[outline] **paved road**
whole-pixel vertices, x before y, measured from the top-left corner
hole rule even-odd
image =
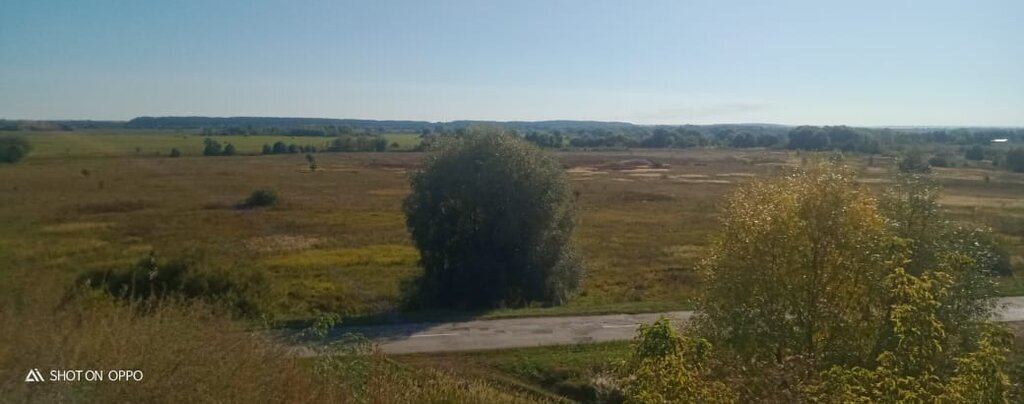
[[[565,317],[549,317],[485,320],[442,323],[418,323],[357,327],[340,327],[331,334],[362,333],[378,343],[383,352],[397,354],[494,349],[626,340],[633,338],[639,325],[652,322],[665,315],[677,323],[691,318],[692,311],[679,312]],[[1024,321],[1024,297],[999,298],[1000,308],[997,315],[999,321]]]

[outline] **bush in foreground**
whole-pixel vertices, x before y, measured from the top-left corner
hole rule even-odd
[[[575,223],[575,204],[567,178],[559,163],[540,149],[514,135],[498,129],[476,128],[459,137],[446,137],[436,143],[424,163],[424,167],[411,178],[412,191],[404,204],[407,226],[420,253],[425,272],[418,286],[421,301],[454,308],[488,308],[506,305],[515,306],[535,302],[562,304],[578,286],[583,274],[572,240]]]
[[[924,402],[1005,401],[1013,389],[1006,364],[1006,340],[988,320],[990,316],[991,270],[995,254],[982,242],[984,233],[951,225],[942,218],[934,202],[934,188],[916,179],[901,180],[878,202],[847,168],[829,162],[779,179],[757,180],[742,187],[729,200],[722,218],[722,229],[701,266],[706,280],[694,331],[718,347],[720,372],[738,379],[730,384],[744,402],[773,396],[789,402],[797,397],[822,402],[890,402],[920,398]]]
[[[32,148],[28,140],[23,136],[0,136],[0,163],[14,163],[19,161],[28,155]]]
[[[164,300],[152,305],[101,297],[76,301],[73,305],[57,305],[55,289],[63,284],[49,274],[18,277],[0,287],[0,373],[0,396],[4,402],[36,402],[257,403],[342,403],[365,402],[389,403],[450,402],[513,403],[536,402],[528,395],[483,381],[467,381],[445,373],[403,368],[381,355],[356,352],[335,352],[318,359],[301,359],[286,345],[262,332],[254,332],[253,324],[237,321],[218,307],[200,301]],[[145,372],[142,382],[68,383],[23,383],[26,370],[39,367],[46,377],[49,369],[137,369]],[[359,362],[362,366],[332,367],[319,364]],[[368,370],[364,377],[353,377],[353,371]]]
[[[200,271],[196,262],[183,259],[164,261],[152,254],[126,270],[109,270],[84,273],[79,279],[79,284],[101,291],[115,298],[151,305],[164,301],[177,299],[190,300],[197,300],[226,305],[242,315],[253,316],[261,312],[261,301],[265,286],[264,281],[259,276],[253,275],[243,278],[231,277],[224,273]]]

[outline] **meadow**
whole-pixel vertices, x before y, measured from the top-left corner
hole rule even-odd
[[[311,171],[303,155],[198,157],[202,136],[173,134],[29,134],[37,151],[23,163],[0,167],[3,184],[0,188],[0,250],[10,272],[23,274],[54,273],[70,284],[83,272],[127,267],[153,251],[160,257],[193,257],[205,270],[244,276],[255,274],[265,280],[266,290],[259,297],[263,310],[277,320],[309,319],[319,312],[340,313],[349,318],[416,317],[437,313],[402,313],[403,286],[421,271],[405,229],[401,203],[408,190],[407,175],[417,167],[422,154],[410,152],[317,154],[318,170]],[[688,149],[684,150],[558,151],[580,200],[580,220],[577,237],[588,273],[580,294],[564,307],[503,309],[481,314],[490,317],[669,310],[689,307],[699,280],[694,269],[715,230],[721,201],[737,184],[798,165],[813,154],[771,150]],[[1002,293],[1024,293],[1020,271],[1024,254],[1024,175],[979,168],[936,168],[933,176],[945,187],[940,201],[954,218],[992,228],[1010,251],[1018,276],[1000,279]],[[862,181],[881,190],[896,172],[892,159],[851,155],[846,160],[862,172]],[[238,205],[255,189],[276,190],[282,203],[269,209],[238,209]],[[276,137],[236,136],[226,140],[238,144],[241,153],[253,152]],[[179,146],[186,154],[176,159],[145,152]],[[416,135],[389,135],[400,137],[408,147]]]
[[[36,159],[53,158],[78,158],[140,156],[168,156],[171,149],[177,149],[185,156],[202,156],[203,138],[210,138],[225,144],[229,143],[235,146],[239,154],[260,154],[263,144],[272,144],[278,141],[301,146],[311,145],[321,147],[329,143],[332,138],[315,136],[261,135],[207,136],[190,131],[144,130],[125,130],[121,131],[99,130],[80,130],[72,132],[55,131],[51,132],[20,132],[19,134],[30,136],[34,148],[32,157]],[[419,144],[419,135],[403,133],[383,133],[388,142],[399,144],[398,150],[409,150]]]
[[[196,397],[175,389],[177,385],[198,385],[209,400],[273,397],[293,400],[316,386],[317,396],[328,402],[358,394],[354,387],[325,384],[314,371],[319,364],[291,360],[272,343],[245,331],[264,326],[300,326],[325,313],[340,313],[344,322],[434,319],[461,313],[403,310],[404,286],[419,274],[418,254],[409,241],[400,204],[408,191],[408,177],[424,156],[417,152],[320,153],[313,171],[302,154],[255,155],[263,144],[279,140],[298,143],[304,139],[238,135],[219,140],[235,143],[243,156],[201,157],[202,136],[161,133],[30,133],[34,154],[18,164],[0,166],[0,220],[0,322],[11,345],[0,347],[3,376],[17,377],[22,368],[69,362],[101,367],[117,362],[143,367],[162,382],[130,393],[155,398]],[[577,194],[580,211],[577,239],[588,273],[580,293],[565,306],[498,309],[473,316],[494,317],[657,311],[690,308],[699,282],[695,268],[717,228],[722,199],[738,185],[756,177],[781,173],[819,154],[764,149],[557,151]],[[506,402],[592,400],[630,346],[620,343],[410,356],[379,359],[377,377],[360,385],[380,398],[403,391],[433,394],[429,399]],[[157,316],[139,315],[133,307],[107,307],[103,300],[71,308],[65,306],[73,286],[89,271],[125,270],[152,253],[165,258],[190,257],[203,272],[222,274],[245,283],[257,278],[261,317],[242,322],[218,310],[172,303]],[[933,176],[943,187],[940,201],[953,219],[991,228],[1011,254],[1016,275],[998,279],[1003,294],[1024,294],[1024,175],[983,167],[935,168]],[[848,155],[844,159],[861,173],[861,182],[881,191],[897,171],[892,158]],[[54,390],[42,396],[20,384],[0,386],[0,393],[43,400],[77,397],[82,391]],[[255,189],[275,190],[281,201],[274,207],[249,210],[239,205]],[[416,146],[417,135],[388,134],[407,151]],[[231,380],[202,376],[243,367],[250,370]],[[114,387],[88,392],[96,397],[119,397],[128,391]],[[178,159],[155,153],[173,147],[184,151]]]

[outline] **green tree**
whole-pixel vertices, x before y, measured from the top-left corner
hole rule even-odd
[[[920,150],[916,149],[912,149],[903,155],[899,160],[898,167],[901,172],[908,173],[929,173],[931,170],[929,163],[926,158],[924,153]]]
[[[936,271],[941,271],[951,278],[957,287],[942,295],[939,312],[943,322],[953,325],[957,333],[950,336],[957,336],[966,341],[978,338],[978,319],[986,317],[992,308],[988,298],[995,294],[995,285],[990,275],[1005,270],[998,244],[989,231],[972,227],[949,220],[942,214],[937,201],[940,189],[934,181],[926,176],[916,175],[901,175],[879,198],[880,213],[886,218],[891,233],[901,241],[906,261],[901,265],[910,275],[917,276]]]
[[[983,147],[979,145],[975,145],[965,150],[965,159],[970,160],[979,161],[985,159],[985,153]]]
[[[306,154],[305,157],[311,171],[315,171],[318,167],[316,159],[314,155],[312,154]]]
[[[821,373],[817,382],[808,385],[806,391],[809,401],[816,402],[872,403],[885,402],[1009,403],[1012,390],[1019,388],[1011,381],[1008,361],[1009,345],[1008,331],[987,323],[971,350],[951,350],[953,346],[948,342],[947,334],[952,331],[941,319],[942,296],[955,287],[954,281],[943,272],[929,273],[917,277],[898,269],[886,278],[887,300],[890,304],[889,319],[895,343],[879,354],[874,367],[848,366],[837,365]]]
[[[253,191],[245,201],[243,207],[249,208],[266,207],[270,207],[276,205],[279,199],[275,191],[261,189]]]
[[[217,141],[211,138],[205,138],[204,143],[203,156],[217,156],[222,155],[223,151],[223,146]]]
[[[262,147],[262,149],[261,154],[265,155],[272,154],[274,153],[273,148],[268,144],[264,144]]]
[[[1005,162],[1007,167],[1011,170],[1015,172],[1024,172],[1024,147],[1017,147],[1007,152],[1005,158]]]
[[[418,285],[419,301],[447,307],[491,307],[539,302],[554,304],[562,304],[579,285],[583,271],[572,240],[576,219],[576,208],[567,177],[558,161],[514,134],[495,128],[473,128],[460,137],[445,137],[434,144],[421,169],[411,179],[412,192],[405,201],[406,222],[414,243],[418,247],[425,272]]]
[[[2,136],[0,139],[0,163],[14,163],[20,161],[29,154],[32,148],[30,142],[23,136]]]
[[[707,281],[695,322],[697,334],[714,343],[744,367],[770,369],[796,358],[821,373],[805,372],[796,383],[811,386],[804,392],[810,401],[839,402],[961,401],[958,397],[1004,397],[1013,386],[1007,383],[1004,344],[993,342],[990,318],[992,281],[985,275],[996,255],[984,240],[987,233],[953,224],[943,219],[935,203],[937,188],[920,177],[904,176],[878,201],[857,181],[849,169],[834,162],[817,164],[787,177],[751,182],[740,189],[730,198],[722,219],[722,232],[714,241],[708,258],[700,265]],[[757,384],[759,380],[745,380],[742,384]]]
[[[637,336],[633,341],[631,355],[617,368],[625,401],[632,403],[665,403],[670,402],[693,403],[729,403],[738,402],[737,396],[728,386],[712,377],[709,363],[712,352],[712,345],[707,340],[680,336],[667,318],[662,318],[652,324],[641,326]]]
[[[832,363],[854,361],[871,357],[884,315],[879,286],[891,265],[888,254],[878,254],[888,250],[886,226],[867,190],[857,184],[852,171],[836,163],[819,163],[804,171],[785,177],[753,182],[737,191],[729,200],[722,221],[722,230],[713,243],[710,256],[700,265],[706,284],[701,301],[701,312],[696,321],[701,335],[744,357],[777,362],[790,355],[799,355]]]
[[[173,158],[179,157],[182,155],[181,154],[180,150],[176,148],[172,148],[170,152],[169,156]]]
[[[236,155],[236,149],[234,145],[230,143],[227,143],[223,150],[223,155],[227,156],[231,156]]]
[[[282,141],[278,141],[273,144],[272,149],[272,153],[275,154],[283,154],[288,153],[288,146]]]

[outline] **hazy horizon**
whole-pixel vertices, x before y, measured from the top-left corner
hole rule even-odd
[[[498,3],[448,2],[215,2],[69,2],[51,1],[7,3],[0,7],[0,114],[5,119],[52,120],[125,120],[140,116],[248,116],[430,121],[479,120],[502,121],[582,120],[627,122],[641,125],[758,123],[786,125],[818,124],[884,127],[1024,127],[1024,54],[1018,40],[1024,37],[1024,1],[994,0],[973,2],[925,1],[825,4],[806,0],[771,3],[647,1],[641,5],[612,2],[540,1]]]
[[[305,119],[346,120],[387,121],[419,121],[437,124],[451,123],[460,121],[509,123],[520,122],[553,122],[558,121],[627,124],[639,126],[676,126],[693,125],[700,126],[723,125],[757,125],[795,127],[804,125],[819,126],[841,126],[845,124],[814,124],[792,123],[758,122],[719,122],[697,123],[641,123],[624,121],[557,119],[531,120],[493,120],[471,119],[457,119],[446,121],[414,120],[410,119],[373,119],[354,117],[289,116],[276,116],[272,115],[258,116],[235,116],[177,115],[171,116],[141,115],[125,119],[119,119],[59,118],[20,118],[0,117],[0,120],[21,121],[50,121],[54,122],[67,121],[122,122],[127,122],[135,118],[195,117],[206,118],[272,118]],[[944,129],[967,128],[1007,129],[1017,129],[1024,128],[1024,125],[845,125],[854,127],[871,128],[931,128]]]

